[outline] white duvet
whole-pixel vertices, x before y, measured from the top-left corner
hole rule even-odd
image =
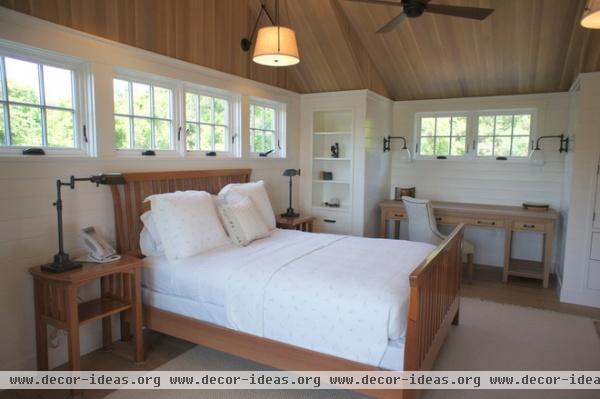
[[[389,342],[405,335],[409,294],[409,274],[435,247],[429,244],[394,240],[372,239],[323,234],[314,234],[276,230],[270,238],[254,242],[244,253],[242,262],[228,263],[224,294],[225,308],[229,326],[241,331],[317,351],[368,364],[379,365]]]

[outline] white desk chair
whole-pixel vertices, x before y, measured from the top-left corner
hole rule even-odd
[[[411,197],[403,196],[402,198],[408,218],[409,223],[408,228],[410,241],[424,242],[437,245],[447,238],[438,231],[431,203],[429,200],[416,199]],[[472,282],[473,270],[473,256],[475,248],[473,244],[463,240],[462,248],[463,260],[467,262],[468,278],[470,284]]]

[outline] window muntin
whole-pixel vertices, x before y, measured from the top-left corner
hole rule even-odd
[[[482,114],[478,115],[477,124],[477,157],[518,157],[523,158],[528,156],[532,130],[533,113],[530,112],[526,113],[510,113]]]
[[[77,100],[75,87],[76,73],[74,68],[50,65],[44,62],[29,61],[9,56],[0,56],[0,148],[41,147],[48,149],[79,150],[80,146],[76,128],[77,122]]]
[[[263,104],[250,104],[250,151],[253,153],[263,153],[273,150],[277,151],[280,147],[280,139],[278,134],[279,116],[276,107]]]
[[[187,151],[202,151],[229,152],[231,140],[231,126],[232,122],[231,113],[231,101],[225,98],[208,94],[186,91],[185,94],[185,113],[186,141],[185,145]]]
[[[153,83],[135,81],[118,77],[113,79],[114,105],[115,148],[119,150],[127,150],[131,149],[142,150],[172,150],[174,146],[173,131],[173,90]]]
[[[467,123],[468,117],[465,115],[440,115],[438,116],[432,115],[418,117],[418,155],[424,157],[437,157],[441,156],[452,157],[460,157],[465,156],[467,149]]]

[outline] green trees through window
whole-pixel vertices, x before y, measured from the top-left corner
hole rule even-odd
[[[229,151],[230,135],[230,113],[229,111],[230,103],[227,99],[207,95],[185,92],[185,99],[186,141],[186,149],[189,151]]]
[[[171,114],[172,90],[163,87],[116,78],[113,80],[115,125],[115,148],[120,149],[137,149],[144,150],[148,149],[163,150],[172,150],[172,124],[173,119]]]
[[[72,149],[78,146],[75,131],[75,104],[73,88],[74,73],[72,70],[5,57],[0,57],[0,146],[9,147],[39,147]]]
[[[278,145],[277,139],[277,132],[276,127],[277,123],[276,118],[276,110],[271,107],[254,104],[250,104],[250,136],[251,152],[257,153],[275,150]]]
[[[510,157],[527,157],[529,153],[529,146],[532,122],[532,114],[499,114],[497,115],[480,115],[478,118],[478,129],[477,152],[477,156]]]
[[[420,118],[420,137],[419,154],[423,156],[464,156],[466,152],[467,116],[441,116],[439,117],[424,117]]]

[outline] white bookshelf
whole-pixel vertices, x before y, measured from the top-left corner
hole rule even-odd
[[[312,179],[312,207],[316,210],[332,210],[348,212],[351,208],[352,200],[352,167],[353,145],[353,110],[315,110],[313,114],[313,118]],[[325,204],[335,198],[341,203],[339,208],[326,206]],[[331,148],[337,143],[339,147],[339,158],[333,158]],[[330,172],[334,175],[332,180],[326,180],[322,179],[323,172]]]

